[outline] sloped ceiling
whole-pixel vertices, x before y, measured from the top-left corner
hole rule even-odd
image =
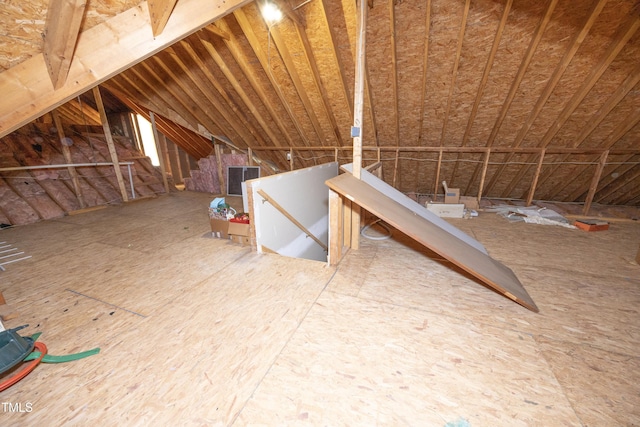
[[[465,195],[507,198],[640,205],[640,8],[636,0],[451,0],[393,1],[371,0],[367,4],[365,109],[363,126],[364,164],[382,161],[385,180],[403,192],[433,193],[444,179]],[[195,157],[211,152],[208,135],[214,135],[240,149],[251,148],[255,156],[287,171],[287,152],[292,152],[296,168],[335,160],[351,162],[351,133],[355,79],[356,2],[352,0],[279,1],[286,17],[269,26],[260,13],[258,2],[236,2],[220,17],[198,29],[181,22],[181,8],[198,0],[178,0],[165,30],[170,33],[179,27],[185,36],[147,57],[131,57],[120,72],[93,80],[133,111],[157,113],[168,136],[173,126],[176,141]],[[7,1],[0,6],[2,36],[0,50],[0,87],[13,91],[12,71],[41,53],[47,3]],[[146,11],[146,2],[88,0],[78,47],[86,30],[108,25],[131,10]],[[52,109],[79,109],[71,80],[56,101],[39,104],[38,116]],[[126,51],[118,37],[103,40],[101,50],[113,43]],[[76,80],[85,91],[92,83]],[[151,35],[149,17],[144,30]],[[208,2],[212,8],[225,2]],[[35,102],[26,95],[22,103]]]

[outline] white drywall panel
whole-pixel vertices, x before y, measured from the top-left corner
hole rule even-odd
[[[261,178],[250,181],[253,203],[253,214],[252,221],[254,222],[258,252],[265,248],[286,256],[322,261],[327,262],[327,251],[304,232],[257,192],[261,190],[274,200],[309,231],[327,246],[328,242],[328,189],[324,182],[338,175],[338,164],[334,162]]]

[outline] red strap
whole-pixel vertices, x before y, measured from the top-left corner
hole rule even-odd
[[[41,342],[35,342],[34,346],[40,352],[40,356],[36,359],[24,365],[22,369],[12,376],[8,378],[0,383],[0,392],[3,391],[16,383],[28,375],[40,363],[42,359],[47,353],[47,348],[45,344]]]

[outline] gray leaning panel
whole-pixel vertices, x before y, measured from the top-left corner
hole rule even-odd
[[[510,299],[533,311],[538,312],[537,307],[512,270],[443,229],[392,199],[364,181],[357,179],[350,174],[346,173],[326,181],[327,186],[334,191],[342,195],[377,216],[415,240],[469,273],[493,289]]]
[[[465,233],[452,225],[396,189],[390,185],[363,169],[361,172],[361,179],[368,184],[386,196],[425,219],[485,254],[488,254],[486,250],[482,244]],[[347,172],[352,173],[354,164],[350,163],[340,167]]]

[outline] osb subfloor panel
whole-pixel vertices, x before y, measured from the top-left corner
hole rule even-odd
[[[207,210],[211,194],[183,192],[2,231],[0,240],[14,244],[33,258],[9,265],[0,275],[0,288],[8,302],[20,311],[20,318],[5,322],[7,328],[29,323],[22,335],[39,331],[51,354],[63,354],[100,347],[100,354],[71,363],[39,365],[32,374],[0,394],[0,401],[23,405],[21,414],[0,406],[0,425],[255,425],[580,426],[640,426],[640,267],[634,261],[640,240],[640,225],[631,222],[613,223],[608,231],[589,233],[557,227],[511,223],[492,213],[481,213],[478,218],[451,221],[480,241],[494,258],[512,268],[541,310],[537,315],[488,289],[396,232],[391,240],[362,240],[361,250],[349,252],[337,269],[318,262],[255,254],[245,247],[210,237]]]

